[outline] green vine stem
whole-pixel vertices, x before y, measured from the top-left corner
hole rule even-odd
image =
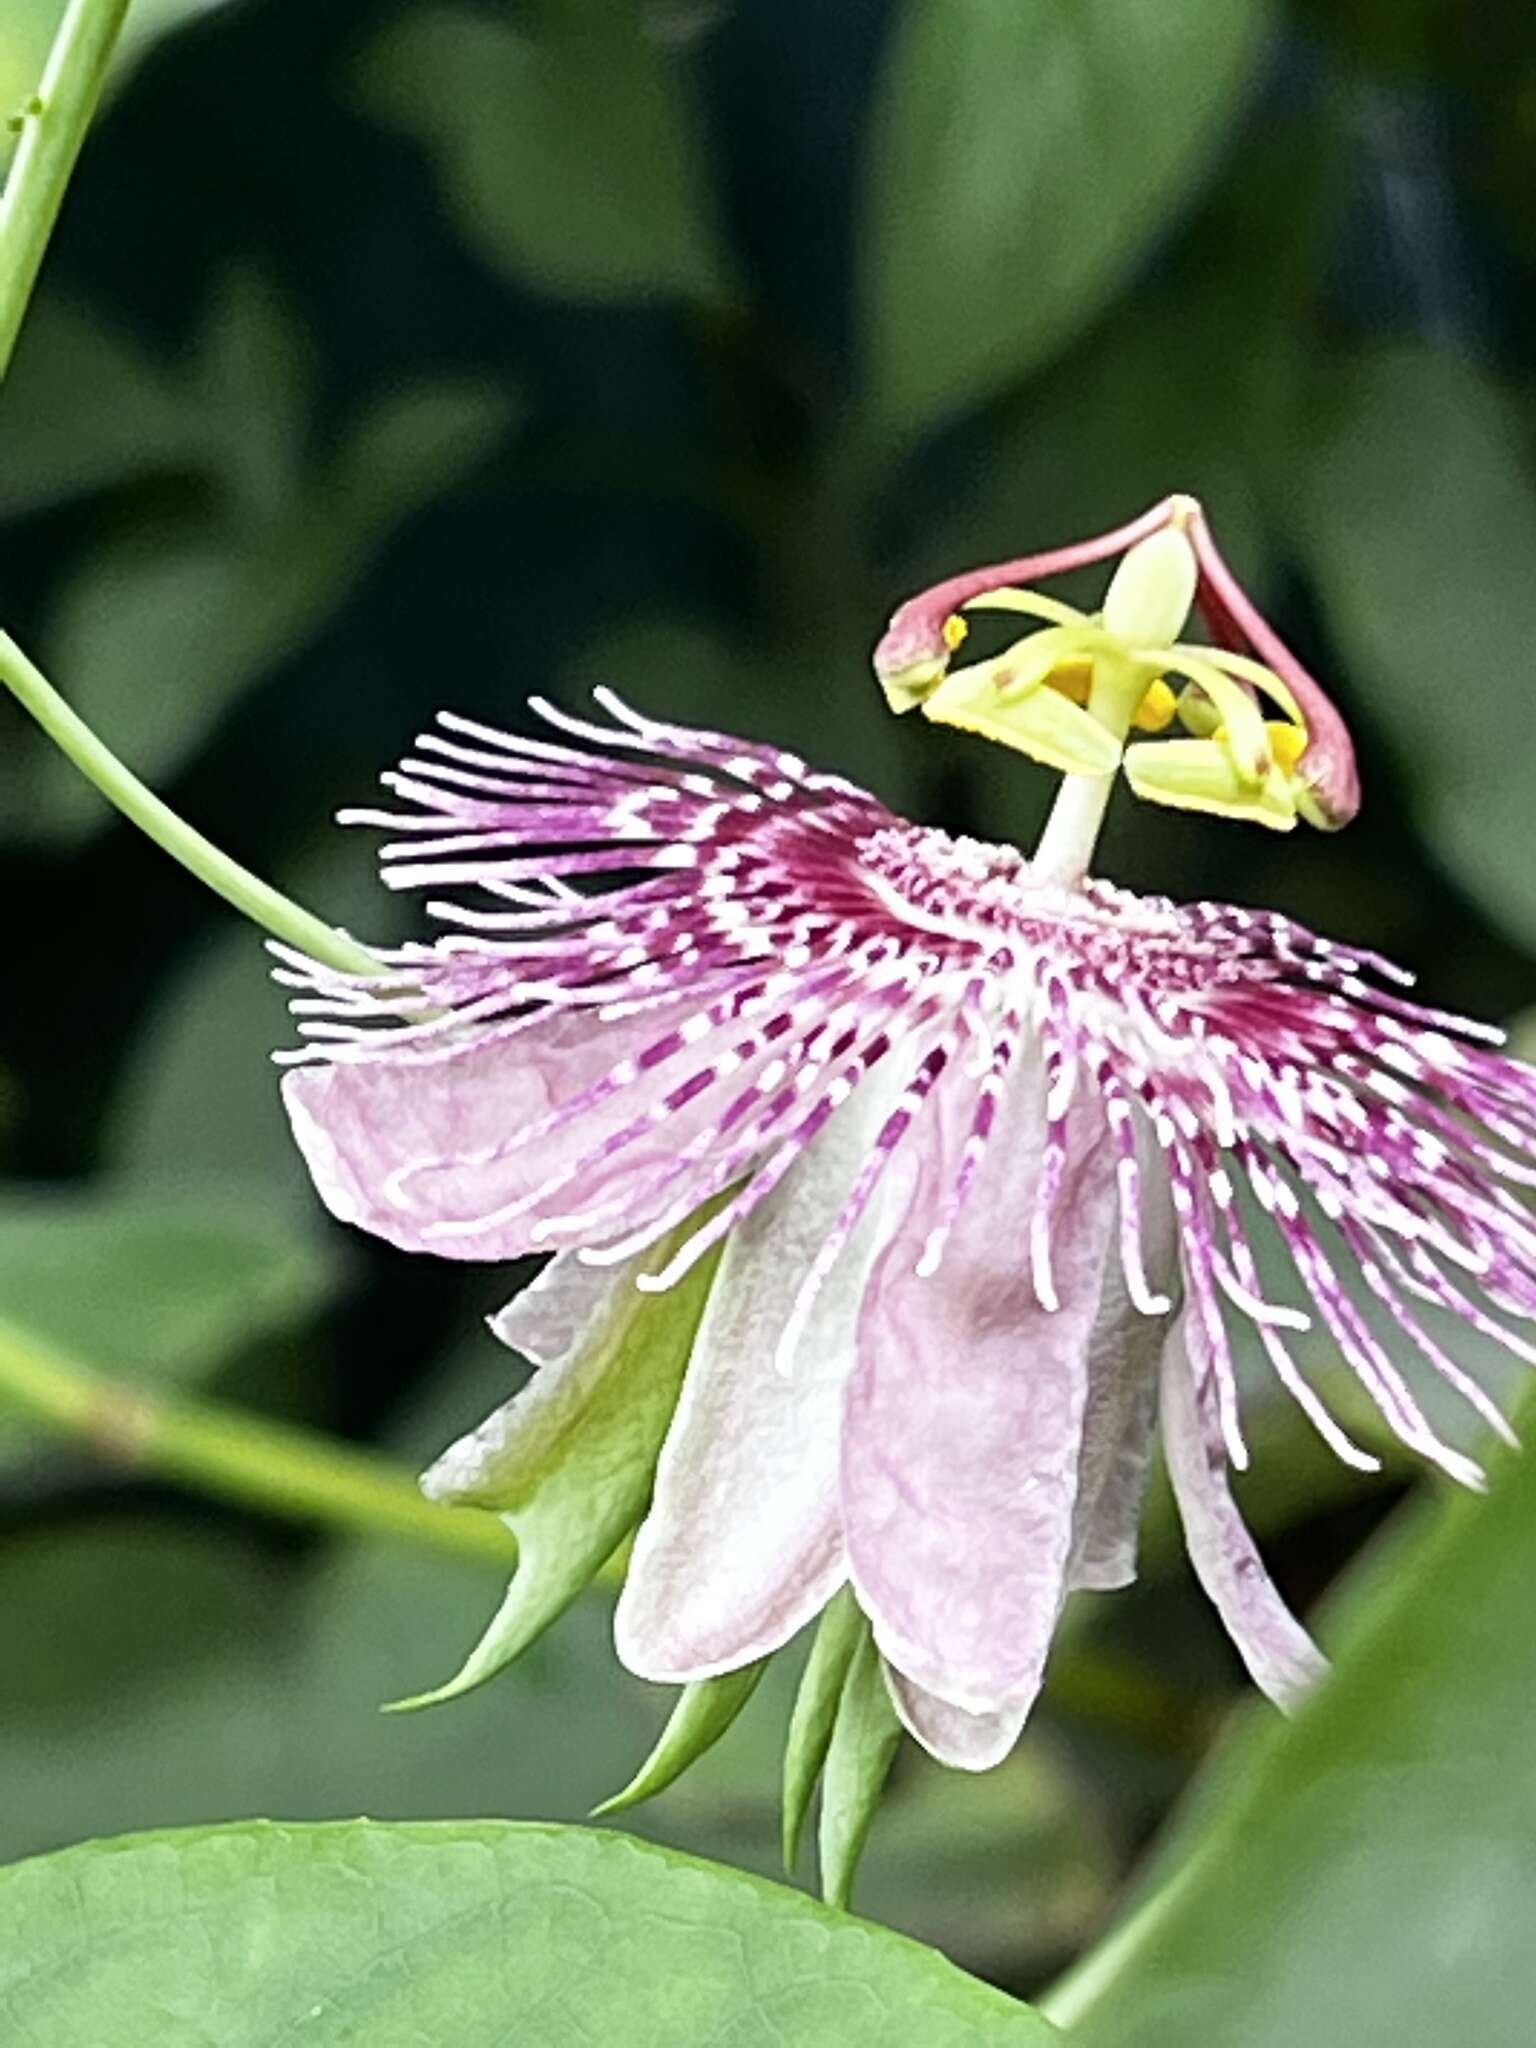
[[[183,820],[122,763],[60,697],[49,682],[9,635],[0,631],[0,680],[66,755],[123,815],[209,888],[266,931],[322,963],[348,973],[376,976],[386,972],[379,960],[363,946],[298,905],[229,856]]]
[[[434,1504],[421,1495],[410,1473],[389,1460],[290,1425],[229,1410],[215,1403],[134,1387],[100,1374],[27,1334],[0,1322],[0,1405],[134,1473],[194,1485],[199,1491],[265,1512],[353,1533],[385,1536],[509,1569],[518,1556],[515,1538],[498,1516],[480,1510]]]
[[[35,95],[15,116],[19,137],[0,205],[0,380],[6,373],[63,196],[98,102],[130,0],[70,0]]]

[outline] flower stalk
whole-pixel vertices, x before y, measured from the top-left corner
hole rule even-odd
[[[196,878],[273,937],[342,972],[371,978],[385,971],[375,956],[357,941],[321,920],[232,858],[184,820],[138,778],[72,710],[10,635],[0,631],[0,681],[71,761],[116,809]]]

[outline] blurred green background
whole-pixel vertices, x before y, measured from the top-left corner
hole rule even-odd
[[[945,571],[1116,524],[1171,488],[1203,494],[1228,554],[1345,706],[1361,746],[1368,807],[1346,838],[1287,837],[1118,805],[1100,867],[1132,885],[1270,904],[1414,964],[1430,1000],[1513,1020],[1536,998],[1536,767],[1527,719],[1536,631],[1536,39],[1528,0],[1073,0],[458,0],[138,0],[112,101],[86,153],[0,412],[0,614],[72,701],[189,819],[363,938],[393,940],[409,912],[374,887],[367,841],[329,826],[439,705],[516,726],[533,690],[573,702],[604,680],[647,709],[795,744],[920,818],[1010,839],[1036,830],[1053,778],[958,736],[885,716],[866,656],[895,601]],[[289,1032],[257,938],[112,817],[23,720],[0,705],[0,867],[9,954],[0,991],[0,1320],[137,1385],[168,1380],[421,1461],[505,1394],[517,1369],[478,1323],[527,1273],[437,1267],[351,1236],[322,1217],[288,1141],[267,1055]],[[254,1814],[578,1816],[630,1775],[666,1705],[613,1667],[595,1594],[515,1671],[469,1701],[405,1720],[376,1706],[448,1675],[491,1608],[495,1569],[254,1517],[134,1475],[131,1443],[63,1442],[0,1409],[0,1860],[127,1828]],[[1078,1603],[1031,1734],[1005,1770],[974,1781],[904,1757],[859,1903],[1013,1990],[1034,1988],[1088,1939],[1243,1688],[1157,1506],[1136,1593]],[[1255,1384],[1257,1470],[1244,1495],[1290,1597],[1309,1607],[1417,1481],[1395,1460],[1377,1481],[1328,1466],[1300,1420]],[[715,1857],[772,1869],[776,1759],[791,1677],[775,1670],[721,1751],[633,1825]],[[0,108],[26,98],[61,7],[7,0],[0,18]]]

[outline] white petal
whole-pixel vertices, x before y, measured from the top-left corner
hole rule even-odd
[[[1161,1371],[1161,1409],[1165,1454],[1186,1537],[1191,1562],[1256,1684],[1282,1707],[1291,1708],[1328,1667],[1325,1659],[1275,1589],[1228,1487],[1226,1454],[1210,1378],[1201,1379],[1198,1329],[1187,1309],[1169,1334]]]
[[[1170,1316],[1149,1316],[1135,1306],[1127,1291],[1118,1244],[1108,1250],[1101,1301],[1089,1350],[1089,1377],[1069,1585],[1072,1589],[1109,1590],[1130,1584],[1136,1576],[1138,1535],[1157,1404],[1157,1365],[1170,1325]],[[1154,1287],[1171,1291],[1176,1271],[1176,1228],[1166,1175],[1156,1157],[1144,1158],[1141,1179],[1141,1243]]]
[[[733,1668],[778,1647],[819,1611],[846,1577],[836,1485],[842,1394],[854,1360],[857,1313],[870,1266],[888,1232],[882,1194],[877,1193],[817,1299],[790,1372],[779,1371],[774,1354],[801,1282],[895,1098],[891,1085],[873,1078],[860,1087],[780,1184],[733,1232],[726,1245],[658,1469],[653,1508],[637,1537],[615,1624],[619,1657],[640,1676],[682,1683]]]
[[[586,1265],[574,1251],[562,1251],[546,1264],[534,1279],[489,1319],[491,1330],[502,1343],[542,1367],[548,1367],[577,1349],[589,1333],[618,1283],[633,1287],[633,1277],[647,1262],[639,1258],[623,1271]]]

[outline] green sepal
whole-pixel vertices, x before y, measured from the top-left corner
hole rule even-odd
[[[853,1656],[840,1695],[825,1767],[818,1836],[822,1896],[830,1905],[847,1909],[859,1861],[902,1733],[886,1682],[882,1660],[867,1629]]]
[[[626,1268],[583,1340],[580,1356],[560,1367],[557,1392],[541,1390],[539,1373],[519,1396],[478,1432],[472,1482],[461,1489],[438,1485],[438,1497],[458,1496],[498,1508],[519,1542],[519,1562],[501,1606],[461,1669],[441,1687],[394,1703],[390,1710],[403,1711],[447,1701],[486,1681],[523,1652],[580,1594],[642,1518],[649,1500],[657,1458],[673,1413],[718,1260],[718,1251],[705,1256],[665,1294],[642,1294]],[[657,1271],[698,1221],[694,1217],[646,1259]],[[526,1427],[520,1427],[519,1410],[526,1401]]]
[[[782,1849],[785,1872],[793,1874],[808,1808],[827,1755],[841,1692],[851,1663],[868,1626],[850,1587],[844,1587],[823,1610],[796,1696],[783,1761]]]
[[[753,1693],[766,1666],[766,1659],[684,1687],[658,1740],[635,1776],[623,1789],[593,1809],[590,1818],[599,1818],[630,1808],[664,1791],[726,1733]]]

